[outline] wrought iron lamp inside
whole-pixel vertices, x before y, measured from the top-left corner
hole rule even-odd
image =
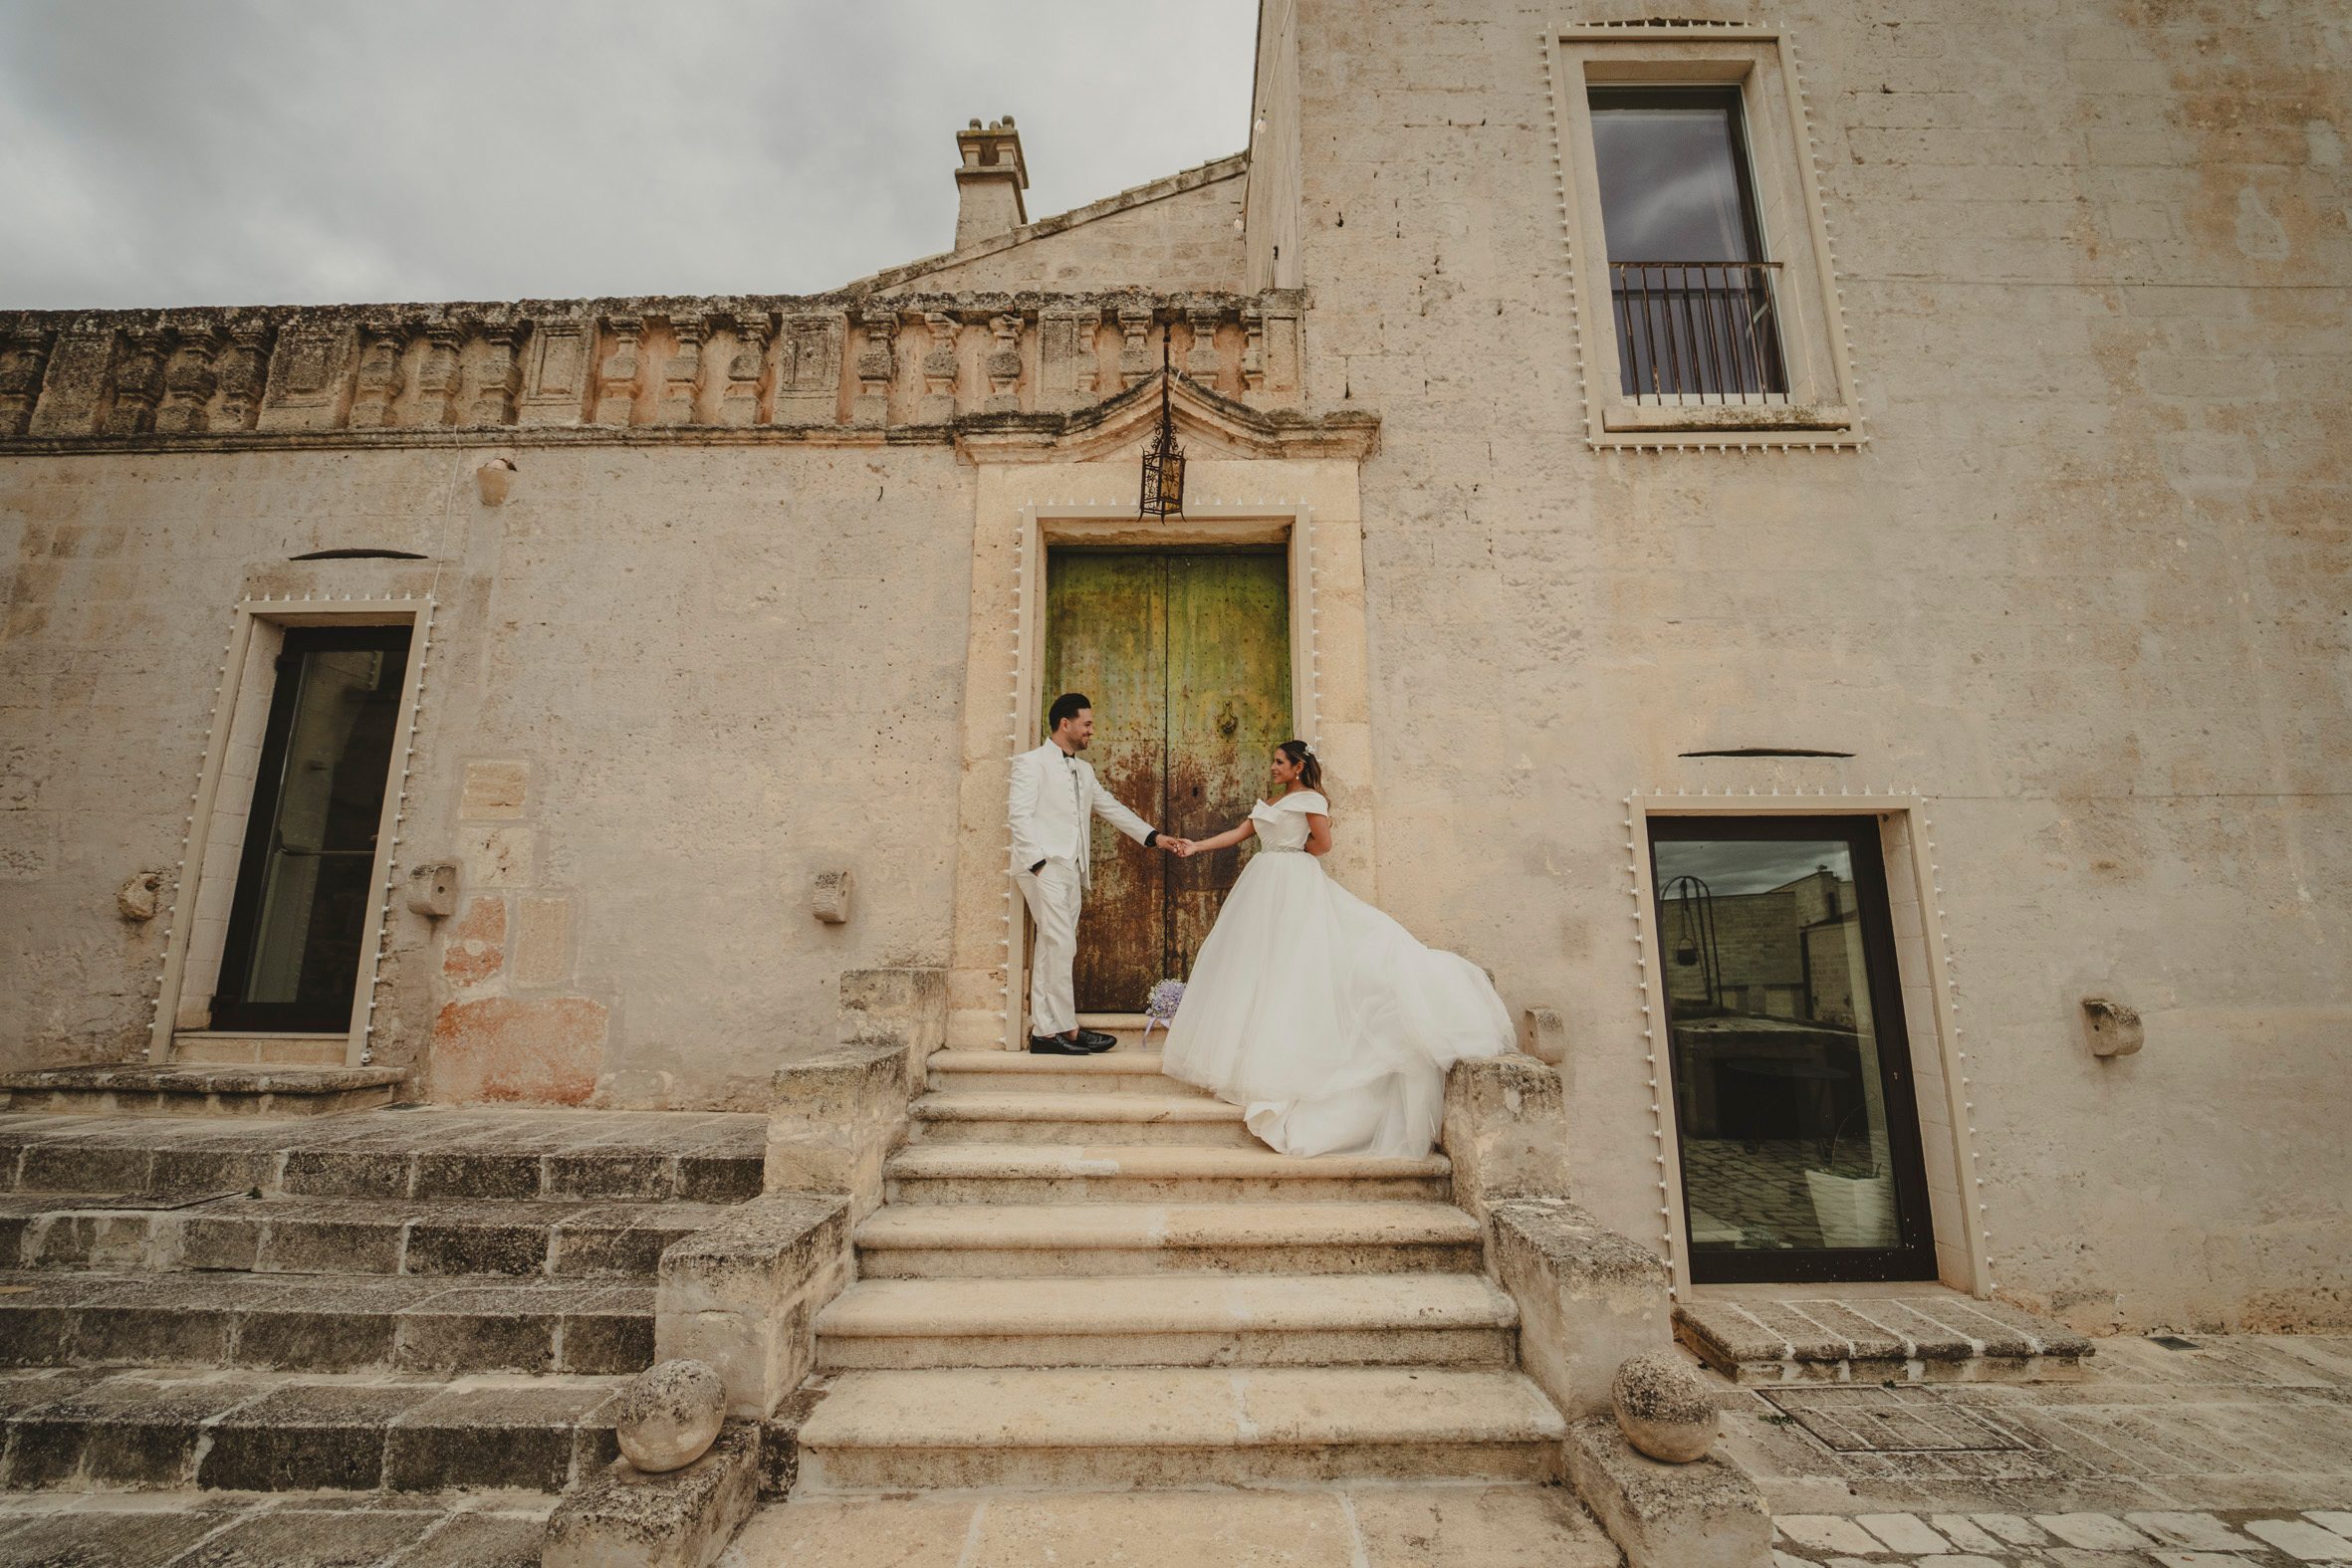
[[[1171,368],[1170,359],[1170,327],[1163,325],[1162,408],[1158,430],[1152,444],[1143,455],[1139,517],[1182,517],[1185,464],[1185,455],[1175,440],[1170,399]]]

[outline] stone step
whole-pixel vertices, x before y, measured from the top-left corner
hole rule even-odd
[[[407,1073],[403,1067],[287,1066],[175,1061],[164,1065],[106,1065],[0,1073],[0,1113],[124,1117],[303,1118],[342,1115],[390,1104]]]
[[[885,1197],[888,1204],[1113,1202],[1229,1200],[1334,1202],[1397,1200],[1442,1202],[1450,1197],[1450,1166],[1442,1155],[1406,1160],[1332,1155],[1308,1160],[1258,1149],[1173,1146],[927,1143],[901,1148],[885,1164]]]
[[[927,1143],[1181,1145],[1264,1149],[1244,1124],[1244,1108],[1211,1098],[1122,1093],[1049,1093],[1025,1091],[926,1094],[911,1106],[916,1140]]]
[[[1380,1368],[1229,1369],[883,1370],[841,1373],[799,1431],[800,1495],[1003,1485],[1117,1489],[1350,1478],[1556,1479],[1565,1423],[1535,1387],[1518,1372]]]
[[[1356,1275],[1330,1277],[1288,1275],[972,1279],[871,1279],[858,1281],[819,1313],[816,1321],[818,1366],[823,1370],[975,1367],[1434,1366],[1507,1368],[1515,1364],[1517,1310],[1511,1298],[1481,1276],[1456,1274]]]
[[[93,1195],[0,1194],[0,1267],[118,1270],[231,1270],[300,1275],[500,1275],[651,1279],[663,1248],[724,1218],[733,1206],[720,1204],[593,1204],[547,1201],[253,1199],[241,1194],[192,1202]]]
[[[1170,1206],[1104,1203],[1059,1205],[885,1205],[857,1230],[860,1277],[1010,1277],[1183,1274],[1477,1272],[1484,1266],[1480,1228],[1473,1218],[1450,1205],[1406,1202],[1364,1204],[1325,1202]]]
[[[118,1373],[97,1378],[74,1372],[0,1374],[0,1416],[7,1438],[0,1455],[0,1488],[71,1491],[170,1491],[200,1488],[263,1492],[311,1490],[416,1492],[450,1489],[561,1492],[592,1476],[618,1455],[607,1410],[622,1378],[565,1377],[438,1380],[260,1373]]]
[[[926,1082],[930,1091],[938,1094],[1020,1092],[1118,1094],[1136,1093],[1208,1098],[1207,1092],[1163,1075],[1160,1051],[1121,1047],[1092,1056],[1070,1057],[985,1049],[944,1049],[927,1057]]]
[[[348,1033],[241,1033],[208,1031],[178,1031],[172,1037],[171,1058],[174,1063],[227,1063],[252,1065],[329,1067],[345,1066],[350,1046]]]
[[[2066,1381],[2083,1376],[2081,1359],[2094,1353],[2094,1343],[2079,1331],[1997,1300],[1980,1300],[1930,1286],[1915,1296],[1856,1295],[1840,1298],[1808,1295],[1778,1300],[1710,1298],[1681,1303],[1675,1310],[1674,1332],[1681,1343],[1737,1384],[2002,1382]]]
[[[635,1372],[652,1363],[654,1318],[653,1285],[476,1275],[429,1277],[186,1272],[118,1274],[92,1271],[0,1270],[0,1366],[191,1367],[319,1373],[567,1373],[603,1376]]]
[[[0,1192],[113,1193],[214,1196],[258,1188],[272,1195],[381,1199],[459,1198],[513,1200],[733,1203],[762,1192],[767,1120],[763,1115],[672,1112],[418,1109],[374,1111],[319,1122],[0,1115]]]

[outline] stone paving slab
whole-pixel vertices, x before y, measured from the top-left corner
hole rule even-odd
[[[1826,1440],[1766,1397],[1802,1390],[1750,1390],[1716,1379],[1726,1435],[1719,1449],[1757,1479],[1774,1513],[1776,1568],[1880,1568],[1898,1562],[1936,1568],[2293,1568],[2306,1563],[2352,1563],[2352,1338],[2317,1336],[2216,1336],[2181,1352],[2138,1337],[2102,1339],[2081,1381],[2054,1384],[1890,1386],[1876,1397],[1966,1418],[2004,1435],[2016,1446],[1999,1451],[1857,1451]],[[1833,1391],[1858,1402],[1874,1392],[1859,1388]]]

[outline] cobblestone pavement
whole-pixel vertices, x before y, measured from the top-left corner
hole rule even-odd
[[[2183,1350],[2141,1337],[2101,1339],[2081,1381],[2018,1386],[1969,1385],[1887,1388],[1793,1385],[1723,1391],[1725,1452],[1760,1481],[1777,1522],[1777,1568],[1882,1568],[1897,1561],[1955,1568],[2036,1564],[2073,1568],[2296,1568],[2306,1564],[2352,1564],[2352,1338],[2309,1336],[2193,1337]]]

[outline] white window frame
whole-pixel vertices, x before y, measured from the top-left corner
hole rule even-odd
[[[1588,446],[1656,450],[1746,448],[1852,449],[1867,442],[1818,167],[1792,36],[1777,24],[1674,26],[1572,24],[1546,30],[1544,60],[1563,238],[1570,272]],[[1586,89],[1595,85],[1734,86],[1740,88],[1750,169],[1766,259],[1780,261],[1774,303],[1791,393],[1764,398],[1645,397],[1623,393]]]

